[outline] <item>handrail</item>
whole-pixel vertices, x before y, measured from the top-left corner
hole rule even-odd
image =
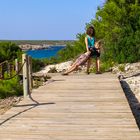
[[[11,71],[13,71],[14,70],[13,63],[12,61],[5,60],[4,62],[0,63],[0,79],[3,79],[4,81],[4,73],[7,72],[8,72],[8,75],[9,73],[11,77]],[[10,79],[11,79],[11,78],[10,77]]]
[[[19,75],[22,70],[23,66],[24,66],[25,62],[24,62],[18,72],[16,72],[16,74],[8,78],[2,78],[4,79],[0,78],[0,79],[4,80],[8,80],[12,79],[17,76]]]
[[[17,72],[13,75],[7,78],[4,78],[4,73],[9,71],[9,69],[12,70],[9,68],[6,69],[6,70],[3,69],[3,65],[6,63],[9,63],[9,61],[7,60],[3,62],[0,63],[0,80],[8,80],[12,79],[20,74],[20,73],[23,69],[22,76],[23,74],[23,87],[24,97],[26,97],[30,93],[32,89],[32,84],[33,86],[32,81],[32,62],[31,57],[27,56],[29,55],[23,54],[22,55],[22,64],[20,68],[18,67],[20,66],[16,66],[20,63],[18,62],[17,64],[17,58],[15,62],[16,62],[14,66],[15,66],[14,71],[15,71]],[[6,64],[5,66],[7,65],[8,68],[9,66],[9,65]],[[11,75],[11,70],[10,73]]]
[[[2,62],[0,64],[1,65],[5,64],[3,63],[8,63],[8,60],[6,60]]]

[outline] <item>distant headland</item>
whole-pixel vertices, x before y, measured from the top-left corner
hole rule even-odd
[[[71,43],[75,42],[73,41],[75,40],[0,40],[0,42],[12,42],[18,45],[19,45],[19,46],[23,51],[32,50],[37,50],[50,48],[52,46],[66,46],[66,44]]]

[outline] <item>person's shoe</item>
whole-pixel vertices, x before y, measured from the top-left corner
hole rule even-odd
[[[69,74],[67,73],[62,73],[63,76],[67,76]]]
[[[91,72],[86,72],[87,75],[91,74],[89,73]]]
[[[97,71],[96,74],[103,74],[99,71]]]

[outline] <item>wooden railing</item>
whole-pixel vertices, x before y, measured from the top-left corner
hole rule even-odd
[[[22,62],[19,62],[18,59],[15,59],[15,63],[8,61],[7,60],[1,63],[0,64],[0,80],[9,80],[15,77],[20,75],[21,76],[23,77],[23,87],[24,97],[25,97],[30,94],[30,93],[32,90],[33,85],[32,80],[32,61],[31,57],[25,54],[23,54],[22,57]],[[6,73],[6,78],[5,76]]]
[[[24,97],[25,97],[30,94],[31,91],[33,86],[33,84],[32,80],[33,82],[32,77],[32,61],[31,57],[25,54],[23,54],[22,57],[22,64],[24,64],[23,69],[23,85]]]
[[[4,78],[4,74],[7,73],[7,75],[11,76],[13,71],[14,71],[14,67],[12,63],[12,62],[5,60],[7,61],[5,61],[1,63],[0,64],[0,79],[3,79]]]

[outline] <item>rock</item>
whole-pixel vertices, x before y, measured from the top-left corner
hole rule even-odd
[[[121,80],[125,78],[122,74],[119,74],[118,76],[119,80]]]
[[[32,74],[33,80],[44,81],[42,82],[48,81],[46,80],[52,78],[48,75],[46,74],[48,73],[43,73],[37,72],[39,73],[34,73]]]
[[[134,77],[130,77],[125,79],[125,80],[130,87],[133,93],[136,95],[140,96],[140,76],[135,77],[134,75]]]
[[[48,72],[49,73],[57,73],[57,70],[55,66],[53,68],[52,66]]]
[[[129,63],[125,65],[125,71],[128,71],[130,68],[130,63]]]
[[[139,128],[140,126],[140,110],[139,112],[140,108],[140,62],[136,62],[138,63],[131,63],[133,64],[128,63],[123,66],[125,66],[124,71],[125,72],[121,72],[115,67],[113,67],[114,71],[118,73],[117,74],[121,75],[120,76],[121,85],[122,85],[124,91],[127,98],[132,109],[133,113],[136,118]],[[119,67],[119,66],[120,65],[116,66]]]
[[[112,73],[115,74],[117,74],[119,71],[117,67],[113,67],[112,69]]]
[[[40,73],[44,73],[45,74],[50,72],[55,69],[56,71],[54,72],[62,72],[68,69],[71,65],[73,61],[66,61],[68,62],[64,62],[59,64],[53,65],[49,65],[44,68],[40,71]]]
[[[65,70],[69,69],[72,63],[72,61],[67,61],[69,62],[59,63],[61,64],[56,64],[56,67],[55,65],[57,72],[61,72]]]

